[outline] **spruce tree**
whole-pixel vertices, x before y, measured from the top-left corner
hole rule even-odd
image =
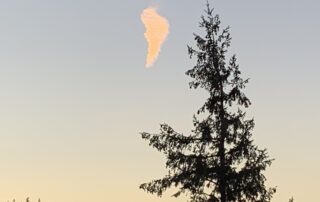
[[[190,88],[196,89],[201,88],[208,92],[208,97],[204,104],[197,112],[193,120],[194,128],[189,136],[177,132],[167,124],[161,124],[160,133],[153,134],[145,132],[141,133],[143,139],[147,140],[151,146],[165,154],[168,173],[164,178],[141,184],[140,188],[152,194],[160,196],[170,187],[177,187],[177,192],[173,195],[177,197],[183,193],[188,194],[191,202],[270,202],[276,188],[267,188],[265,184],[266,178],[263,173],[272,162],[265,149],[259,149],[252,141],[252,131],[254,127],[254,120],[246,118],[245,108],[249,107],[251,103],[243,91],[248,80],[242,79],[235,55],[228,57],[227,50],[230,45],[231,39],[229,27],[221,29],[219,16],[214,14],[208,2],[205,13],[201,18],[199,25],[205,32],[204,36],[194,34],[196,48],[188,46],[189,57],[195,57],[196,63],[193,68],[187,71],[186,75],[191,76]]]

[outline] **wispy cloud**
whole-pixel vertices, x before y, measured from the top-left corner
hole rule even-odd
[[[148,52],[146,62],[146,68],[151,67],[157,58],[161,50],[161,47],[163,43],[167,37],[169,33],[169,25],[168,20],[157,13],[157,9],[154,7],[148,7],[143,11],[141,15],[141,19],[144,25],[145,25],[146,31],[144,35],[148,43]]]

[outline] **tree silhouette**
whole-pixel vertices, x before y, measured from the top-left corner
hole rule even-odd
[[[190,83],[190,88],[201,88],[208,92],[208,97],[204,104],[198,111],[193,120],[194,128],[191,135],[184,135],[177,132],[167,124],[161,124],[160,133],[154,134],[145,132],[141,133],[143,139],[147,140],[151,146],[165,154],[166,158],[166,166],[169,171],[165,177],[140,185],[140,188],[152,194],[160,196],[170,187],[175,187],[179,190],[172,196],[178,197],[182,193],[189,194],[191,202],[269,202],[276,190],[275,188],[266,188],[265,183],[266,179],[263,173],[272,162],[265,149],[260,149],[253,144],[252,133],[254,126],[254,119],[246,119],[246,114],[243,110],[250,106],[251,102],[242,91],[249,80],[242,79],[235,55],[231,56],[227,63],[227,50],[230,45],[231,39],[229,28],[221,29],[219,16],[214,14],[208,2],[205,13],[201,18],[199,26],[205,30],[205,36],[194,34],[196,48],[188,47],[189,58],[196,57],[196,65],[185,73],[193,79]]]

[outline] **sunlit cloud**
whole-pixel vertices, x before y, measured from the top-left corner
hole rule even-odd
[[[145,25],[146,31],[144,35],[148,43],[148,50],[146,62],[146,68],[151,67],[157,58],[160,52],[163,43],[167,37],[169,33],[169,25],[168,20],[163,17],[157,13],[157,9],[154,7],[149,7],[144,10],[141,15],[141,19],[144,25]]]

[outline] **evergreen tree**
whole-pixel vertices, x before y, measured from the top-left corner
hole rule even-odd
[[[265,149],[260,149],[253,144],[252,133],[254,126],[254,119],[246,119],[246,114],[243,110],[251,105],[250,101],[243,92],[248,81],[241,78],[235,54],[227,61],[227,50],[230,45],[231,40],[229,28],[221,29],[219,16],[214,14],[208,2],[205,13],[201,18],[199,26],[205,30],[205,36],[194,34],[197,48],[188,47],[189,56],[196,58],[196,65],[185,73],[193,79],[190,83],[190,88],[201,88],[208,92],[208,97],[204,104],[198,111],[193,121],[194,127],[191,135],[184,135],[177,132],[167,124],[162,124],[159,134],[142,133],[142,138],[147,140],[150,145],[166,155],[166,166],[170,172],[163,178],[140,185],[140,188],[150,193],[160,196],[170,187],[176,187],[178,191],[173,195],[177,197],[182,193],[189,194],[191,202],[269,202],[276,190],[265,186],[266,179],[263,172],[272,162]]]

